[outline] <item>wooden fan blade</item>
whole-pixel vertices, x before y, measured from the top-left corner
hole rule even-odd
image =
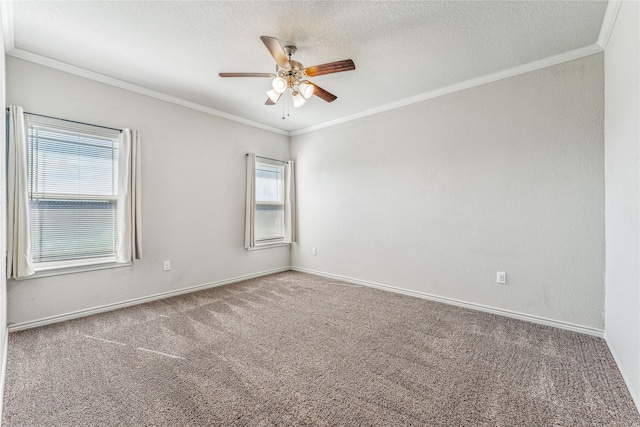
[[[355,69],[355,63],[350,59],[339,61],[310,67],[305,69],[307,76],[312,77],[321,75],[334,73],[353,70]]]
[[[314,88],[314,92],[313,94],[326,101],[330,103],[336,100],[337,98],[338,97],[325,90],[314,84],[313,83]]]
[[[260,36],[261,39],[278,65],[285,68],[290,68],[290,64],[287,56],[284,50],[279,42],[276,38],[272,37],[264,36]]]
[[[275,77],[275,74],[269,73],[219,73],[220,78],[221,77],[251,77],[266,78],[270,78]]]

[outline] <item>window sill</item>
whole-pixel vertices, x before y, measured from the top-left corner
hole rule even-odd
[[[74,264],[70,263],[66,263],[58,264],[52,263],[46,266],[41,266],[35,267],[36,272],[32,275],[15,279],[15,280],[20,281],[45,277],[70,274],[90,271],[124,267],[132,265],[132,263],[116,263],[114,259],[112,258],[105,260],[100,260],[96,259],[90,260],[80,261]]]
[[[265,243],[261,244],[257,243],[255,247],[251,248],[246,248],[247,251],[252,251],[266,249],[277,247],[286,246],[290,246],[290,243],[280,242],[276,242],[274,243]]]

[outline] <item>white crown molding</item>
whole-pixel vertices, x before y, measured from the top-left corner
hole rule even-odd
[[[289,136],[289,132],[259,123],[217,110],[203,105],[137,85],[111,77],[91,71],[20,49],[15,48],[10,51],[7,51],[7,55],[13,57],[42,65],[92,80],[96,81],[167,102],[222,118],[265,130],[282,135]]]
[[[605,50],[612,32],[621,4],[621,0],[609,0],[606,9],[598,39],[596,43],[604,50]]]
[[[339,280],[349,283],[386,290],[397,293],[416,297],[428,300],[461,307],[530,322],[598,337],[603,339],[604,335],[603,330],[575,324],[517,312],[451,298],[443,297],[435,295],[406,289],[369,281],[357,279],[295,266],[291,266],[291,270]]]
[[[0,13],[2,16],[2,26],[5,52],[9,52],[11,50],[15,47],[14,37],[13,14],[13,1],[0,1]]]
[[[247,125],[290,137],[311,132],[420,102],[511,77],[599,53],[603,52],[603,48],[597,43],[545,58],[515,67],[471,79],[393,102],[388,104],[334,120],[289,132],[285,130],[272,127],[167,94],[149,89],[117,79],[16,48],[7,51],[7,55],[32,62],[92,80],[97,81],[181,106]]]
[[[402,107],[474,87],[544,68],[603,52],[603,50],[599,45],[594,43],[594,44],[559,54],[551,56],[525,64],[486,75],[474,78],[430,91],[422,94],[403,99],[378,107],[338,119],[301,129],[290,132],[291,136],[300,135],[351,121],[372,115]]]

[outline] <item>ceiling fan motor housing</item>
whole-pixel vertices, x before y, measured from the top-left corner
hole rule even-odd
[[[296,84],[302,79],[306,78],[306,74],[304,71],[304,66],[300,63],[296,61],[289,59],[290,67],[282,67],[276,64],[276,72],[277,76],[283,78],[288,82],[288,86],[292,87]]]

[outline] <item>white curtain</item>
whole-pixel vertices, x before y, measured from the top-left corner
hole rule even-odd
[[[118,238],[116,256],[116,263],[129,263],[137,259],[141,259],[142,243],[141,214],[141,172],[140,139],[138,130],[123,129],[120,136],[119,145],[118,174],[118,204],[117,208],[118,226]]]
[[[254,153],[248,153],[246,157],[246,188],[245,221],[245,243],[244,247],[248,249],[256,247],[255,232],[255,215],[256,205],[255,186],[256,164],[256,157]]]
[[[16,278],[28,276],[34,274],[29,219],[28,182],[27,173],[28,169],[27,158],[27,136],[23,108],[12,105],[9,109],[9,134],[7,160],[7,278]]]
[[[284,210],[285,208],[284,216],[285,234],[284,239],[285,243],[296,243],[296,210],[295,187],[295,172],[294,161],[287,161],[285,164],[285,199]]]

